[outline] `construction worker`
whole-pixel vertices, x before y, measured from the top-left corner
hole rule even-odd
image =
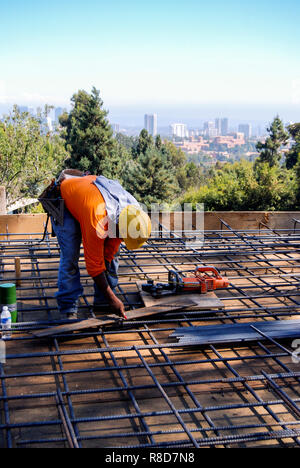
[[[64,222],[62,227],[52,219],[52,226],[60,246],[61,254],[58,281],[58,291],[56,295],[58,306],[62,316],[70,319],[77,318],[78,299],[83,293],[78,264],[80,253],[81,240],[82,240],[87,271],[94,281],[94,308],[101,306],[104,302],[108,303],[112,311],[126,318],[124,304],[117,297],[114,291],[118,283],[118,260],[117,255],[122,239],[129,250],[139,249],[151,234],[151,224],[150,219],[133,196],[128,193],[118,182],[101,176],[86,175],[79,171],[73,170],[64,170],[59,178],[58,182],[61,196],[65,201]]]

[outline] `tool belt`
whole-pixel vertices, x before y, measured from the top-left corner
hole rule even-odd
[[[51,184],[45,189],[38,199],[48,216],[49,217],[51,216],[55,223],[63,227],[64,221],[64,201],[61,196],[60,189],[59,185],[53,180]]]

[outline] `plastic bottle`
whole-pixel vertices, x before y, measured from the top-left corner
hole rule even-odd
[[[1,315],[1,323],[2,337],[3,339],[10,338],[11,336],[11,314],[7,306],[3,306],[2,312]]]
[[[12,323],[16,323],[18,318],[17,315],[18,315],[17,310],[16,286],[15,284],[11,283],[7,283],[5,284],[1,284],[0,287],[0,302],[2,307],[4,306],[8,306],[8,308],[11,314]]]

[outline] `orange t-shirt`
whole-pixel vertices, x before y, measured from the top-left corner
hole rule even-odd
[[[65,202],[67,208],[76,220],[80,223],[87,271],[91,277],[95,277],[106,270],[105,260],[111,262],[118,250],[121,243],[121,239],[107,237],[107,215],[105,202],[103,196],[93,182],[96,180],[96,176],[85,176],[85,177],[65,179],[61,184],[61,195]]]

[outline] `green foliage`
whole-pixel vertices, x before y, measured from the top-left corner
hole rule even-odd
[[[138,155],[145,154],[148,149],[153,147],[154,145],[154,141],[152,136],[148,133],[146,129],[143,129],[140,133],[136,149],[133,154],[136,158],[140,156]]]
[[[137,150],[136,149],[138,142],[138,138],[130,136],[130,137],[125,135],[121,133],[117,133],[115,137],[115,140],[121,145],[126,148],[129,153],[132,153]]]
[[[264,162],[268,163],[270,167],[272,167],[279,163],[282,157],[280,150],[282,146],[285,146],[287,142],[289,137],[287,132],[285,131],[283,123],[279,117],[280,116],[276,116],[270,126],[267,130],[270,135],[271,136],[267,137],[265,143],[258,142],[256,146],[257,150],[260,154],[260,155],[257,161],[259,162]]]
[[[121,173],[122,179],[128,190],[135,194],[136,198],[148,205],[164,202],[171,203],[180,191],[184,191],[192,185],[198,186],[203,178],[202,170],[199,166],[192,162],[187,162],[186,156],[184,152],[169,141],[162,141],[159,135],[153,140],[152,136],[143,128],[137,140],[131,139],[131,148],[132,160],[128,159],[125,169]],[[123,143],[130,143],[128,136],[119,140]]]
[[[300,156],[298,156],[298,160],[296,165],[295,166],[296,185],[296,209],[300,210]]]
[[[68,155],[64,147],[64,143],[58,135],[52,135],[48,133],[48,129],[45,125],[45,120],[50,109],[47,105],[42,113],[41,111],[36,118],[27,113],[20,113],[16,105],[11,114],[5,117],[0,124],[0,184],[6,187],[8,205],[26,197],[34,198],[44,189],[44,184],[57,175]]]
[[[300,123],[296,123],[296,124],[289,125],[287,128],[289,133],[291,137],[294,141],[294,143],[292,147],[286,156],[286,165],[287,169],[291,169],[292,168],[297,164],[298,158],[300,154]]]
[[[65,140],[66,146],[70,153],[70,158],[67,162],[67,166],[75,169],[84,170],[88,170],[93,174],[101,173],[101,166],[104,161],[109,159],[114,148],[113,132],[107,118],[108,111],[102,109],[103,101],[101,100],[99,91],[93,87],[91,94],[83,90],[79,90],[71,99],[73,107],[69,114],[65,113],[61,115],[59,120],[63,129],[62,136]]]
[[[45,212],[41,204],[39,203],[37,204],[35,204],[27,206],[21,211],[23,212],[33,214],[40,214],[45,213]]]
[[[156,149],[160,151],[162,148],[162,141],[160,135],[157,135],[155,141],[155,145]]]
[[[202,186],[198,190],[190,189],[180,201],[182,203],[204,203],[205,209],[209,211],[250,210],[256,211],[263,210],[288,210],[294,208],[296,200],[296,189],[297,185],[295,172],[282,169],[276,166],[270,167],[268,163],[260,163],[255,165],[248,161],[243,160],[232,164],[225,164],[222,169],[215,170],[214,174],[207,184]]]
[[[169,158],[172,165],[175,169],[181,168],[186,164],[187,160],[185,153],[179,148],[178,148],[171,142],[166,140],[163,145],[162,148],[162,152]]]
[[[126,149],[123,145],[115,141],[113,148],[110,153],[110,157],[104,159],[101,163],[100,170],[101,168],[101,174],[108,178],[113,179],[118,179],[121,184],[123,184],[124,178],[124,168],[127,162],[132,159],[131,152]]]
[[[198,187],[203,181],[203,171],[199,165],[197,165],[193,162],[189,162],[182,166],[176,169],[175,173],[179,186],[183,191],[187,190],[191,187]]]
[[[270,168],[268,164],[265,163],[255,166],[255,175],[257,183],[257,186],[251,195],[252,197],[252,210],[291,210],[295,205],[295,198],[296,180],[294,171],[290,171],[276,166]]]
[[[137,198],[137,200],[149,206],[153,204],[161,203],[163,201],[170,202],[178,195],[179,187],[172,166],[168,157],[158,150],[155,146],[150,143],[146,149],[144,145],[138,145],[141,151],[134,160],[129,160],[125,167],[123,179],[125,187]],[[147,136],[143,130],[142,140],[147,142]]]
[[[186,155],[180,148],[177,148],[171,141],[165,141],[161,147],[161,151],[169,161],[174,170],[177,181],[181,190],[185,191],[192,186],[199,186],[203,173],[203,172],[200,166],[191,161],[188,163]]]

